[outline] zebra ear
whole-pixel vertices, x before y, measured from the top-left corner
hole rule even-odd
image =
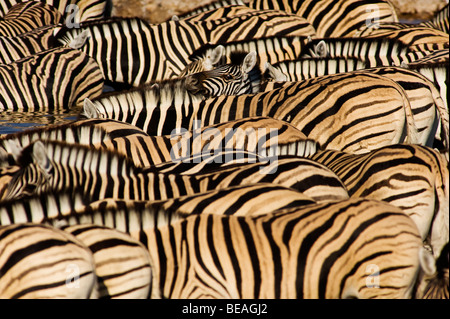
[[[420,247],[419,254],[419,261],[421,269],[423,270],[426,275],[430,276],[436,273],[436,263],[435,259],[432,254],[428,250],[423,247]]]
[[[52,166],[50,160],[47,155],[46,150],[44,145],[41,141],[37,141],[33,144],[32,155],[33,159],[35,163],[36,164],[48,175],[50,175],[50,170],[51,172]]]
[[[68,45],[70,48],[74,49],[78,49],[82,47],[85,43],[89,36],[89,32],[88,30],[84,30],[71,41]]]
[[[212,70],[214,65],[220,62],[221,59],[225,53],[225,47],[221,45],[215,47],[211,52],[205,59],[203,63],[204,69],[206,71]]]
[[[268,78],[278,82],[283,82],[287,81],[286,75],[284,74],[279,70],[275,68],[268,62],[266,62],[264,66],[265,70],[264,75]]]
[[[326,57],[328,54],[325,41],[323,40],[321,40],[315,47],[315,52],[316,56],[321,57]]]
[[[99,118],[100,116],[98,111],[95,105],[89,98],[85,98],[84,101],[83,108],[83,112],[82,114],[88,118]]]
[[[21,155],[23,150],[23,148],[17,140],[13,139],[9,140],[6,140],[5,142],[5,146],[7,147],[6,151],[10,151],[9,152],[14,160],[16,162],[17,162]]]
[[[242,68],[243,72],[248,73],[254,68],[257,62],[257,56],[256,51],[251,51],[253,52],[248,53],[245,57],[242,64]]]
[[[223,45],[219,45],[213,50],[210,56],[211,64],[214,65],[218,63],[219,63],[220,59],[225,55],[225,48]]]

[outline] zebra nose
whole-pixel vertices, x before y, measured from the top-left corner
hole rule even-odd
[[[207,92],[203,85],[203,81],[199,78],[191,75],[186,78],[186,90],[194,94],[200,94],[204,95],[206,91]]]

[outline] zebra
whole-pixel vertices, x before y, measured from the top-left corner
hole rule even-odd
[[[407,64],[407,68],[411,70],[421,74],[430,80],[436,87],[439,91],[441,97],[448,109],[450,109],[449,104],[447,98],[447,83],[449,83],[449,63],[447,60],[446,62],[432,63],[413,63]]]
[[[246,184],[261,183],[271,183],[283,186],[288,187],[302,193],[319,203],[323,202],[344,200],[349,197],[346,188],[339,178],[329,169],[325,166],[307,158],[284,156],[279,156],[270,161],[258,163],[244,163],[234,164],[224,163],[220,165],[206,165],[202,162],[198,163],[184,162],[170,162],[157,165],[152,168],[159,172],[166,174],[187,175],[191,176],[197,180],[201,185],[208,184],[207,189],[219,189]]]
[[[7,199],[43,191],[47,189],[62,190],[68,187],[82,187],[86,197],[96,199],[111,197],[142,200],[156,200],[174,196],[196,193],[200,191],[199,185],[193,180],[186,177],[160,174],[152,172],[147,173],[141,169],[134,166],[131,160],[115,152],[103,150],[94,150],[87,146],[47,140],[43,141],[38,140],[24,148],[18,160],[21,170],[14,175],[8,187]]]
[[[18,161],[21,168],[11,179],[5,199],[19,198],[27,195],[44,192],[47,190],[60,191],[69,187],[82,187],[86,197],[95,200],[107,197],[142,200],[159,200],[186,195],[191,195],[215,189],[237,186],[241,184],[270,183],[301,192],[317,201],[329,201],[349,198],[346,189],[337,177],[325,167],[305,159],[289,158],[259,159],[261,164],[243,166],[235,163],[257,163],[257,158],[246,158],[235,152],[230,153],[234,158],[223,152],[216,152],[215,156],[200,154],[200,164],[194,159],[187,163],[183,162],[176,167],[162,169],[157,166],[139,170],[127,159],[115,153],[93,150],[81,145],[74,145],[53,141],[37,141],[24,149]],[[195,176],[187,176],[200,168],[205,168]],[[186,174],[180,174],[182,168]],[[35,161],[29,164],[25,161]]]
[[[51,25],[42,27],[15,37],[10,37],[0,36],[0,64],[7,64],[20,59],[24,58],[29,55],[35,54],[41,51],[47,50],[53,47],[56,43],[55,34],[58,30],[58,27]]]
[[[52,6],[63,16],[66,23],[75,23],[87,20],[99,19],[104,18],[107,1],[101,0],[92,1],[72,0],[47,0],[43,1],[48,7]],[[18,2],[34,2],[32,1],[4,0],[0,4],[0,17],[5,16],[10,10],[18,5]]]
[[[431,64],[436,63],[444,63],[449,61],[449,49],[445,49],[441,50],[436,50],[427,55],[420,59],[418,59],[414,61],[407,64],[405,62],[404,67],[408,67],[413,66],[418,64],[431,63]]]
[[[248,38],[259,38],[271,35],[315,35],[314,29],[302,19],[294,15],[289,16],[285,13],[272,11],[262,13],[256,12],[218,20],[197,22],[179,21],[170,21],[159,24],[151,24],[136,18],[112,18],[99,21],[80,23],[80,28],[65,29],[61,30],[60,38],[63,43],[69,41],[79,33],[88,30],[91,36],[81,50],[97,61],[103,73],[105,80],[118,83],[126,83],[134,86],[178,76],[189,61],[189,55],[204,44],[209,43],[218,43]]]
[[[72,235],[49,225],[29,223],[19,223],[15,224],[0,226],[0,286],[0,298],[17,299],[68,298],[72,299],[79,298],[95,298],[97,294],[97,279],[95,273],[95,265],[91,251]]]
[[[420,249],[420,238],[413,222],[399,209],[385,203],[366,199],[352,199],[335,203],[307,205],[303,208],[294,207],[256,216],[226,216],[219,212],[203,213],[173,220],[163,219],[170,213],[170,209],[155,210],[157,216],[133,215],[144,203],[128,206],[122,201],[107,205],[100,205],[92,212],[97,222],[107,224],[116,229],[124,228],[130,235],[148,247],[152,263],[152,285],[151,298],[192,298],[204,296],[219,298],[299,298],[376,298],[382,296],[386,298],[408,298],[419,263]],[[202,281],[206,279],[210,288],[195,282],[186,281],[187,270],[179,262],[187,252],[182,246],[189,248],[200,247],[197,253],[188,254],[189,264],[200,264],[206,272],[198,278]],[[333,238],[345,246],[333,245],[320,258],[306,259],[305,254],[316,254],[325,247],[321,240],[325,241],[340,229],[346,230]],[[335,280],[319,279],[317,274],[314,281],[306,281],[301,278],[311,278],[308,268],[334,272],[327,277]],[[251,276],[239,276],[239,267],[224,267],[225,263],[233,262],[237,265],[238,259],[241,266],[246,259],[249,264],[244,267]],[[259,262],[253,263],[246,257],[248,252],[253,252],[254,258],[273,261],[262,269]],[[343,266],[330,268],[325,263],[326,258],[334,264],[341,258],[348,271],[342,270]],[[170,283],[174,281],[184,283],[176,292]],[[89,220],[91,216],[87,214],[76,214],[75,218]],[[387,270],[391,265],[399,276],[390,276]],[[210,261],[210,254],[221,257],[216,263]],[[302,271],[285,272],[289,265]],[[345,271],[337,277],[334,268]],[[359,279],[359,285],[350,279],[352,275]],[[225,278],[238,280],[227,285]],[[213,230],[215,234],[213,242],[209,235]],[[214,285],[213,281],[223,281],[222,285]],[[244,289],[250,284],[255,285],[254,289]],[[179,270],[174,274],[170,265]],[[201,246],[196,241],[206,239]],[[336,256],[330,260],[331,251]],[[338,223],[341,227],[329,227]],[[69,224],[75,220],[68,218]],[[358,259],[363,264],[358,267]],[[363,232],[364,236],[354,235]],[[262,243],[256,246],[250,243]],[[245,250],[239,249],[238,243]],[[260,289],[264,286],[273,288]],[[270,281],[264,285],[265,279]],[[336,283],[338,277],[341,281]]]
[[[339,73],[349,72],[368,68],[368,63],[357,58],[333,58],[313,57],[311,58],[301,58],[293,60],[285,60],[272,64],[268,62],[264,65],[264,79],[271,81],[289,82],[296,81],[302,81],[313,77]]]
[[[62,14],[53,7],[42,2],[34,1],[28,1],[19,3],[10,8],[0,21],[0,36],[14,37],[41,27],[49,25],[56,25],[62,22]]]
[[[376,68],[360,68],[360,70],[353,71],[352,74],[365,73],[374,73],[389,78],[399,84],[404,90],[410,102],[414,120],[416,124],[418,132],[418,143],[429,146],[433,146],[435,135],[443,144],[443,148],[448,151],[449,143],[449,124],[448,111],[446,106],[434,84],[426,77],[413,71],[400,67],[378,67]],[[327,59],[315,68],[303,60],[296,62],[282,62],[274,66],[266,65],[265,78],[271,78],[276,81],[301,81],[308,77],[314,77],[337,73],[337,61]],[[332,67],[319,67],[326,63]],[[345,59],[342,63],[344,68],[347,64]]]
[[[97,297],[100,299],[148,299],[151,283],[151,263],[148,251],[140,242],[132,238],[128,235],[115,229],[92,224],[81,224],[72,226],[62,226],[60,229],[72,235],[88,247],[92,253],[95,265],[95,272],[98,283],[98,290]]]
[[[200,78],[199,82],[196,86],[200,86],[200,93],[206,98],[221,95],[236,95],[258,93],[262,79],[261,70],[258,64],[256,51],[248,52],[233,52],[230,58],[230,64],[223,64],[211,70],[194,73],[188,76],[192,79]]]
[[[299,209],[292,208],[258,216],[230,216],[211,214],[190,215],[184,220],[161,227],[141,230],[130,234],[147,246],[154,264],[152,298],[268,298],[295,298],[299,299],[324,298],[409,298],[419,267],[418,255],[421,245],[421,240],[415,225],[401,210],[385,203],[366,199],[353,199],[330,204],[312,204]],[[194,270],[190,265],[198,265]]]
[[[139,230],[143,227],[157,227],[183,219],[190,215],[201,214],[222,214],[242,216],[261,215],[269,213],[273,210],[292,207],[297,207],[316,203],[313,199],[298,191],[279,185],[268,183],[259,183],[234,186],[160,200],[143,200],[108,198],[100,199],[92,199],[87,197],[80,188],[72,188],[63,190],[59,192],[48,191],[19,198],[2,201],[0,207],[0,225],[6,225],[30,222],[34,223],[47,224],[57,227],[70,225],[93,224],[113,228],[126,233]]]
[[[86,97],[94,98],[102,93],[103,85],[103,77],[97,64],[94,60],[78,50],[67,47],[60,47],[35,54],[9,64],[0,65],[0,110],[22,110],[26,111],[47,110],[59,110],[71,107],[81,106]]]
[[[204,126],[246,117],[267,116],[288,122],[301,131],[309,138],[315,140],[323,147],[358,153],[362,153],[386,145],[398,143],[406,140],[410,143],[417,143],[417,129],[414,123],[410,104],[403,89],[393,81],[375,74],[361,74],[356,75],[352,74],[337,74],[332,77],[318,77],[306,81],[294,83],[272,90],[255,94],[249,94],[238,96],[223,96],[197,101],[185,99],[182,94],[162,95],[134,95],[127,100],[97,100],[94,104],[99,117],[116,119],[136,125],[150,135],[168,135],[176,128],[192,129],[194,122]],[[361,109],[370,107],[370,115]],[[375,101],[372,96],[378,97]],[[349,112],[355,112],[351,116]]]
[[[306,157],[320,149],[320,145],[316,141],[307,138],[304,134],[286,122],[267,117],[253,117],[216,124],[204,127],[199,127],[189,131],[183,130],[170,135],[158,136],[149,136],[143,132],[137,130],[128,135],[121,134],[97,143],[91,143],[92,147],[113,150],[132,159],[135,165],[139,167],[147,167],[171,161],[179,162],[195,153],[202,153],[207,154],[212,151],[227,149],[241,150],[251,152],[264,157],[269,156],[292,155]],[[85,121],[99,121],[104,126],[109,126],[109,120],[95,118]],[[131,125],[123,122],[123,126]]]
[[[189,58],[191,62],[187,64],[185,68],[180,74],[180,76],[196,72],[212,69],[214,65],[218,65],[228,63],[233,52],[238,51],[256,51],[259,59],[259,67],[262,70],[266,62],[273,63],[280,61],[295,59],[299,57],[308,40],[306,36],[272,36],[259,39],[247,39],[240,41],[230,41],[218,45],[208,44],[204,45],[192,53]]]
[[[408,50],[413,51],[432,51],[445,49],[449,47],[449,42],[448,33],[436,29],[424,27],[414,27],[405,29],[393,30],[384,32],[379,28],[377,32],[373,31],[370,35],[363,32],[359,35],[367,39],[371,39],[379,37],[386,39],[394,39],[401,42],[408,47]]]
[[[410,63],[425,56],[431,52],[427,51],[419,51],[411,52],[407,45],[396,39],[380,37],[374,37],[372,38],[319,38],[311,39],[304,47],[300,55],[301,58],[322,57],[335,58],[339,57],[352,58],[357,58],[368,63],[368,67],[389,66],[400,66],[406,63]]]
[[[444,244],[449,241],[449,222],[448,218],[449,200],[449,178],[448,163],[440,153],[426,146],[400,144],[383,147],[366,154],[358,155],[331,150],[318,151],[309,158],[324,165],[336,173],[347,188],[350,198],[367,198],[385,201],[400,208],[416,223],[423,240],[430,244],[435,255],[439,252]]]
[[[271,9],[280,10],[299,15],[309,21],[315,29],[319,38],[348,37],[353,37],[360,27],[365,24],[372,21],[381,22],[397,22],[398,18],[396,14],[396,10],[390,2],[377,0],[373,1],[348,0],[344,2],[337,0],[324,0],[320,1],[310,0],[291,1],[283,0],[253,0],[246,4],[246,5],[254,9]]]
[[[355,36],[364,36],[376,34],[381,34],[385,32],[397,30],[416,28],[429,28],[439,30],[448,33],[449,31],[448,8],[448,4],[435,13],[434,17],[430,20],[426,21],[416,24],[395,22],[373,22],[365,25],[361,27]]]
[[[225,149],[239,149],[263,156],[275,156],[284,155],[309,156],[321,147],[313,140],[307,139],[305,135],[284,121],[277,120],[267,117],[254,117],[222,123],[189,131],[182,130],[178,133],[166,136],[150,136],[135,126],[128,123],[107,119],[81,119],[67,123],[35,128],[16,133],[0,136],[0,167],[15,165],[22,149],[31,143],[38,140],[52,140],[89,145],[96,149],[105,149],[117,152],[131,159],[136,167],[147,167],[169,161],[179,161],[194,153],[207,153],[212,150]],[[8,185],[7,181],[2,185]]]

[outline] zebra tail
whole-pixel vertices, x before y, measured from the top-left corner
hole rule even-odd
[[[390,80],[392,83],[402,95],[405,114],[406,120],[406,135],[405,142],[409,144],[419,144],[419,136],[417,127],[415,123],[411,105],[406,93],[404,89],[394,81]]]

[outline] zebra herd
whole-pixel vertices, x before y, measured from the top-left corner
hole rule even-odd
[[[138,18],[107,17],[106,1],[28,1],[0,0],[0,111],[79,110],[78,119],[0,136],[0,298],[208,298],[281,299],[398,298],[449,299],[449,108],[446,95],[449,63],[448,4],[430,20],[417,24],[400,23],[390,1],[368,0],[219,0],[156,25]]]

